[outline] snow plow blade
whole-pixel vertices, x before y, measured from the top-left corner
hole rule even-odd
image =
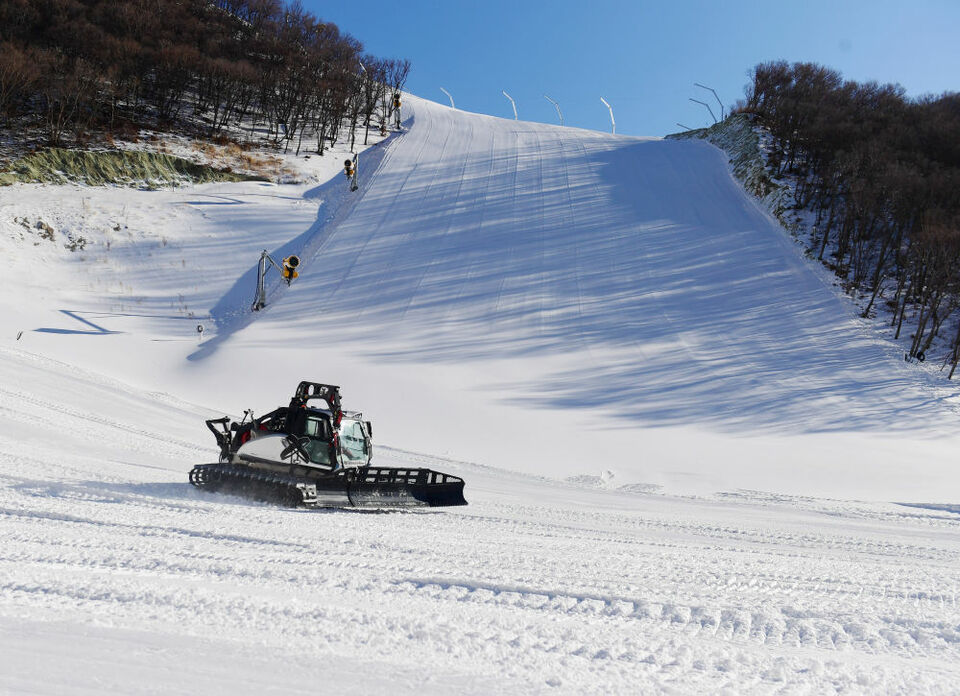
[[[283,472],[258,470],[227,463],[196,465],[190,473],[190,482],[200,489],[238,494],[257,499],[293,506],[347,508],[441,507],[468,504],[463,495],[464,483],[462,478],[428,469],[412,468],[363,467],[343,469],[329,474],[314,476],[298,476]]]
[[[375,507],[420,506],[439,507],[463,505],[468,504],[463,495],[464,483],[462,478],[432,470],[416,468],[409,469],[378,467],[362,467],[337,472],[336,479],[342,473],[350,503],[354,507]]]

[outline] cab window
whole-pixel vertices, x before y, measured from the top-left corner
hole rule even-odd
[[[355,422],[351,423],[348,422],[343,425],[341,431],[341,438],[342,448],[345,458],[354,461],[365,461],[367,452],[366,443],[362,429],[359,423]]]
[[[329,426],[324,418],[307,415],[303,421],[302,434],[308,437],[309,441],[304,448],[308,453],[310,461],[315,464],[330,464],[329,443]]]
[[[326,439],[325,436],[326,431],[324,427],[325,423],[322,419],[314,417],[308,417],[305,421],[303,434],[312,438]]]

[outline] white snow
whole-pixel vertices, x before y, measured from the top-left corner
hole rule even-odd
[[[310,161],[326,184],[207,184],[170,190],[36,186],[0,187],[0,249],[5,263],[0,307],[0,692],[49,694],[122,693],[709,693],[954,692],[960,672],[960,485],[956,391],[938,373],[908,365],[733,181],[721,152],[704,143],[639,139],[468,114],[411,97],[405,99],[406,131],[360,153],[360,190],[351,195],[339,170],[343,151]],[[301,378],[341,384],[346,406],[375,421],[376,464],[433,467],[465,477],[468,508],[406,513],[289,510],[194,491],[185,480],[191,466],[217,456],[203,418],[282,406]],[[260,250],[302,256],[301,277],[288,289],[272,279],[266,311],[249,312]]]

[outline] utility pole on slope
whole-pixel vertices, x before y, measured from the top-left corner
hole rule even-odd
[[[447,90],[440,86],[440,90],[448,97],[450,102],[450,106],[452,109],[455,108],[454,102],[453,98]]]
[[[608,108],[610,116],[612,128],[612,132],[614,135],[616,131],[615,128],[615,122],[612,108],[610,104],[602,97],[600,97],[601,102]]]
[[[689,100],[702,105],[706,107],[710,114],[713,119],[715,125],[717,123],[717,119],[712,111],[711,107],[706,103],[689,97]]]
[[[513,98],[502,89],[502,94],[509,100],[512,106],[515,120],[518,120],[518,116],[515,102]]]
[[[553,104],[557,112],[561,126],[565,125],[564,124],[563,116],[558,103],[550,97],[545,94],[543,96],[551,103]]]
[[[721,112],[721,119],[722,121],[725,117],[723,104],[716,92],[713,88],[695,82],[693,85],[712,92],[717,101],[720,106]]]

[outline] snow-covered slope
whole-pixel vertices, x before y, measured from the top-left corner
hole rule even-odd
[[[0,189],[0,248],[8,261],[0,304],[0,536],[0,692],[262,693],[267,690],[418,693],[734,691],[950,691],[957,681],[960,565],[955,396],[879,339],[731,178],[723,154],[707,144],[631,138],[467,114],[410,97],[405,131],[361,153],[361,190],[351,195],[337,170],[342,152],[320,166],[335,178],[321,185],[216,184],[164,191],[25,186]],[[190,466],[216,456],[202,418],[283,404],[300,378],[341,383],[347,405],[375,421],[380,465],[423,464],[464,476],[469,508],[434,513],[376,514],[292,511],[199,494],[185,482]],[[303,255],[302,277],[288,289],[273,283],[267,310],[251,315],[255,261],[262,250]]]
[[[389,514],[289,510],[196,492],[184,481],[184,464],[210,455],[195,431],[203,409],[167,395],[142,393],[112,379],[32,354],[3,348],[0,438],[0,693],[240,694],[337,692],[350,694],[637,693],[795,692],[950,693],[960,675],[957,586],[960,563],[960,510],[822,500],[745,491],[709,499],[652,495],[641,488],[613,491],[551,481],[380,447],[380,464],[452,468],[467,478],[470,507],[451,511]]]
[[[897,360],[897,350],[870,333],[818,272],[803,261],[784,233],[745,196],[729,174],[723,154],[705,143],[644,140],[471,115],[415,100],[411,131],[391,145],[383,163],[343,222],[324,230],[323,246],[298,285],[252,329],[229,339],[224,362],[272,341],[286,368],[287,384],[318,359],[348,369],[343,385],[386,414],[381,432],[400,445],[417,449],[428,440],[461,458],[549,475],[597,474],[598,462],[630,481],[682,486],[674,472],[697,472],[707,486],[792,485],[796,468],[830,486],[803,492],[837,493],[842,470],[858,472],[844,494],[877,495],[875,472],[900,496],[916,484],[916,475],[897,476],[911,456],[921,456],[937,492],[954,467],[941,441],[931,446],[930,437],[957,434],[956,411],[943,405],[953,394]]]
[[[113,246],[93,245],[64,265],[74,279],[53,287],[28,256],[13,295],[33,285],[46,296],[41,308],[32,294],[8,332],[27,328],[28,346],[73,361],[89,352],[92,366],[232,412],[281,404],[302,377],[341,383],[348,401],[377,420],[379,438],[396,446],[552,477],[595,476],[610,469],[617,484],[646,483],[681,491],[711,491],[741,487],[849,497],[928,499],[959,494],[952,456],[958,433],[954,390],[899,359],[899,352],[857,318],[821,272],[803,260],[784,232],[747,197],[730,176],[722,153],[705,143],[645,140],[467,114],[411,98],[409,131],[361,155],[361,191],[349,196],[342,176],[316,188],[250,184],[214,185],[171,192],[73,190],[73,200],[52,203],[87,219],[100,217]],[[249,312],[258,251],[303,255],[302,279],[288,289],[273,285],[270,308],[256,316]],[[10,209],[22,210],[26,199],[36,206],[31,221],[51,205],[49,189],[25,188]],[[198,347],[194,328],[203,319],[207,339]]]

